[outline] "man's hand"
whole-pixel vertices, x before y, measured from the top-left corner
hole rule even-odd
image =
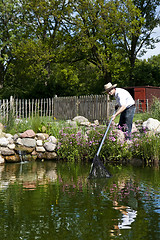
[[[114,122],[116,115],[115,114],[114,115],[113,114],[111,118]]]

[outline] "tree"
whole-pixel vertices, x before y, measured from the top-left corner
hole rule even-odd
[[[131,15],[132,11],[128,12],[132,20],[132,22],[137,21],[139,22],[139,25],[136,31],[132,32],[133,31],[128,31],[128,28],[121,26],[123,35],[119,43],[125,51],[130,63],[130,74],[129,85],[135,86],[135,81],[132,74],[134,69],[136,59],[138,55],[138,54],[143,55],[147,50],[145,49],[150,48],[154,48],[154,43],[158,42],[160,40],[156,39],[154,39],[151,35],[154,29],[160,22],[160,18],[156,12],[157,5],[158,6],[160,6],[160,1],[158,0],[134,0],[133,2],[136,7],[136,8],[140,10],[141,14],[140,16],[136,15]]]
[[[102,82],[100,82],[101,87],[108,81],[113,81],[116,76],[124,67],[121,65],[127,57],[127,55],[123,47],[119,44],[122,38],[123,32],[125,28],[129,32],[136,33],[136,31],[139,31],[139,20],[135,21],[137,15],[141,21],[140,12],[134,5],[131,0],[123,1],[123,2],[115,0],[107,1],[97,0],[93,1],[85,0],[86,1],[78,0],[74,0],[71,5],[73,9],[74,14],[72,20],[72,26],[70,40],[70,44],[68,48],[69,55],[72,63],[78,61],[85,59],[89,62],[95,65],[99,69],[99,73],[102,77]],[[125,12],[127,7],[127,13]],[[72,46],[72,51],[70,47],[70,46]]]
[[[147,86],[145,85],[153,86],[160,86],[160,81],[159,83],[160,75],[160,55],[152,57],[147,60],[136,60],[133,74],[135,81],[135,85],[138,86]]]
[[[21,14],[18,0],[10,0],[4,1],[6,0],[1,0],[0,3],[0,88],[3,88],[4,81],[6,72],[7,72],[8,67],[11,62],[13,58],[12,53],[12,43],[16,41],[19,41],[21,37]]]
[[[51,81],[54,80],[51,67],[55,62],[55,65],[58,61],[62,46],[64,45],[64,40],[67,33],[66,20],[65,20],[67,13],[69,16],[69,9],[66,1],[58,1],[52,0],[48,1],[44,0],[37,1],[25,0],[17,1],[17,13],[19,10],[19,25],[14,26],[15,31],[14,32],[15,36],[14,41],[11,41],[12,37],[7,39],[11,47],[10,52],[11,56],[10,63],[12,62],[9,69],[9,62],[4,61],[7,67],[5,70],[7,74],[5,74],[5,92],[3,88],[3,95],[8,93],[8,89],[13,95],[26,96],[30,95],[35,96],[39,93],[46,96],[48,89],[51,90]],[[8,15],[11,5],[8,5],[7,13]],[[8,32],[11,32],[11,26],[8,26]],[[25,82],[25,87],[22,86]],[[52,86],[55,86],[54,82]],[[4,29],[5,25],[3,25]]]

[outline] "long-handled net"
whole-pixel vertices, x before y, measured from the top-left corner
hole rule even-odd
[[[113,119],[111,119],[104,135],[102,141],[96,154],[93,160],[90,171],[88,178],[107,178],[111,177],[111,175],[106,169],[104,165],[100,160],[99,158],[99,154],[105,139],[111,124],[112,120]]]
[[[96,154],[93,160],[93,162],[91,166],[90,172],[88,177],[89,179],[94,178],[107,178],[111,177],[111,175],[107,170],[103,164],[100,160],[98,156]]]

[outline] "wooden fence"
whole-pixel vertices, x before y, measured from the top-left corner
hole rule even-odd
[[[0,100],[0,121],[7,121],[11,114],[16,118],[33,118],[34,116],[38,116],[42,117],[47,116],[53,118],[64,120],[71,119],[78,115],[86,117],[88,119],[92,122],[97,119],[101,122],[105,121],[114,111],[115,101],[108,101],[108,95],[90,95],[92,96],[66,97],[58,97],[43,99],[14,99],[11,95],[10,100],[6,99]],[[137,108],[138,112],[140,108],[140,101],[136,101]]]

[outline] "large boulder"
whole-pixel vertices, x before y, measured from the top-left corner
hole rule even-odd
[[[22,142],[21,140],[22,145],[24,145],[24,146],[33,148],[36,147],[36,140],[31,138],[22,138]]]
[[[44,147],[48,152],[52,152],[55,151],[56,147],[56,144],[55,144],[51,142],[46,142],[45,144],[44,142]]]
[[[157,133],[160,133],[160,123],[157,119],[149,118],[147,121],[143,122],[143,128],[146,128],[148,130],[153,131]]]
[[[88,123],[90,121],[88,119],[82,116],[77,116],[73,118],[73,121],[80,123],[84,123],[84,122]]]
[[[37,135],[35,133],[32,129],[28,129],[30,130],[27,130],[20,135],[21,138],[33,138]]]

